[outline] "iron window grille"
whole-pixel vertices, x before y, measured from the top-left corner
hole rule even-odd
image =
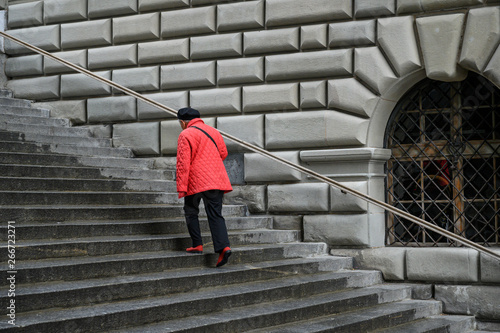
[[[386,147],[392,150],[392,155],[387,164],[387,199],[390,204],[475,242],[488,246],[500,245],[500,218],[498,213],[500,206],[500,91],[486,79],[471,72],[465,81],[449,83],[427,79],[421,82],[402,98],[392,113],[386,132]],[[390,213],[387,217],[387,245],[420,246],[458,246],[455,242]]]

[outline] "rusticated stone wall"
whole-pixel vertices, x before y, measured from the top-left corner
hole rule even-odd
[[[388,118],[399,97],[424,77],[445,81],[463,80],[469,71],[479,72],[500,87],[500,0],[261,0],[239,1],[204,0],[47,0],[42,1],[8,1],[8,31],[13,35],[174,108],[190,105],[200,110],[207,121],[221,130],[327,175],[367,194],[384,201],[384,164],[391,154],[383,149],[383,137]],[[116,146],[130,146],[137,155],[174,157],[180,127],[173,117],[79,74],[72,73],[59,64],[27,51],[13,42],[6,41],[8,86],[18,97],[36,100],[37,104],[51,109],[54,116],[69,118],[77,125],[90,126],[98,133],[112,136]],[[285,227],[303,226],[305,240],[321,240],[335,246],[375,247],[384,245],[384,212],[281,166],[228,142],[232,155],[243,156],[245,186],[237,186],[229,199],[248,203],[253,213],[307,215],[304,219],[291,218],[292,222],[276,222]]]

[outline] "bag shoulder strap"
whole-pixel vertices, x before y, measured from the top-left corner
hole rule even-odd
[[[202,132],[213,142],[217,149],[218,149],[218,147],[215,141],[207,132],[200,128],[196,126],[192,126],[190,127],[195,128],[201,131]]]

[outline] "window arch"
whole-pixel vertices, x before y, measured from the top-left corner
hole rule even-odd
[[[393,151],[387,166],[387,200],[391,204],[470,240],[486,245],[500,245],[500,116],[500,91],[485,78],[470,72],[468,78],[461,82],[450,83],[425,79],[408,92],[396,106],[391,116],[386,131],[385,146]],[[424,246],[457,245],[444,237],[429,231],[404,219],[391,214],[387,219],[387,245],[413,245]]]

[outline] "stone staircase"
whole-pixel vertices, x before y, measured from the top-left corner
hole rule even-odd
[[[31,108],[30,101],[15,100],[5,91],[0,98],[0,229],[2,253],[0,298],[3,311],[0,332],[369,332],[469,332],[475,328],[474,317],[442,315],[442,304],[436,301],[412,299],[412,286],[384,283],[379,271],[352,270],[352,258],[328,256],[325,244],[300,242],[300,231],[273,230],[273,218],[264,216],[248,216],[246,206],[224,206],[233,252],[229,264],[219,269],[214,268],[217,257],[211,250],[207,222],[202,223],[206,237],[206,252],[201,255],[186,254],[183,249],[191,244],[182,215],[182,207],[176,195],[173,170],[155,169],[151,159],[134,159],[130,150],[111,147],[110,140],[93,138],[87,129],[71,127],[69,121],[49,118],[49,111]],[[7,267],[7,221],[15,221],[16,250],[15,267]],[[8,296],[9,284],[7,272],[15,269],[15,297]],[[6,307],[15,299],[15,326],[9,325]]]

